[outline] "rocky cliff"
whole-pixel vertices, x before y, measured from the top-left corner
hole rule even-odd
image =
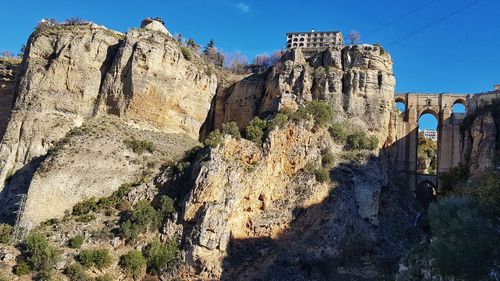
[[[363,45],[327,49],[306,59],[300,50],[288,51],[280,62],[263,74],[246,76],[228,75],[217,78],[211,65],[164,33],[146,29],[132,30],[125,35],[91,24],[67,25],[48,24],[41,27],[31,36],[20,72],[14,109],[0,148],[0,181],[6,180],[0,198],[5,218],[12,213],[17,194],[27,194],[26,207],[21,220],[22,225],[35,227],[44,221],[57,218],[54,229],[64,229],[65,233],[83,233],[94,238],[86,229],[90,225],[106,232],[94,240],[92,246],[105,245],[117,256],[111,268],[118,268],[118,256],[133,248],[142,249],[154,235],[165,241],[179,241],[180,254],[176,263],[162,269],[159,275],[165,280],[178,277],[189,280],[381,280],[396,271],[397,261],[416,240],[418,229],[413,227],[414,201],[391,180],[392,164],[382,146],[388,137],[395,83],[390,56],[379,46]],[[106,215],[96,214],[98,222],[92,223],[65,216],[75,204],[83,200],[111,196],[122,184],[135,182],[137,187],[124,196],[129,209],[140,199],[155,201],[159,195],[169,195],[174,199],[176,209],[162,222],[161,227],[141,235],[138,243],[124,246],[126,238],[111,230],[131,218],[112,207]],[[282,124],[265,128],[262,144],[226,134],[220,144],[200,150],[186,163],[175,164],[184,153],[198,144],[197,140],[224,123],[235,121],[242,129],[257,115],[270,122],[281,109],[295,110],[313,100],[324,100],[334,114],[324,127],[316,124],[311,112],[297,117],[290,114]],[[357,130],[378,139],[378,147],[349,147],[344,140],[339,141],[328,128],[331,124],[345,124],[348,135]],[[68,237],[52,233],[51,240],[65,246]],[[69,265],[77,253],[65,251],[66,261],[58,270]],[[36,229],[44,231],[47,223]]]
[[[233,85],[228,89],[217,94],[213,113],[213,128],[220,128],[223,123],[234,121],[242,128],[255,116],[270,114],[284,108],[296,109],[298,105],[313,99],[319,99],[327,101],[332,107],[337,121],[348,120],[357,127],[369,130],[379,135],[381,144],[385,143],[384,135],[388,132],[389,114],[392,109],[392,98],[394,94],[395,80],[392,68],[392,60],[382,47],[369,45],[357,45],[343,48],[334,47],[314,55],[306,60],[300,49],[293,50],[285,55],[285,59],[265,74],[259,75],[252,75]]]
[[[488,171],[497,170],[499,166],[500,146],[500,138],[498,134],[500,131],[500,108],[497,100],[489,104],[485,105],[468,114],[464,120],[461,128],[464,146],[462,153],[461,158],[465,160],[465,164],[470,170],[471,176],[475,176],[479,175],[483,172]]]
[[[188,61],[181,52],[181,46],[168,35],[157,31],[146,29],[134,30],[124,35],[93,24],[59,24],[43,23],[30,37],[20,70],[15,105],[0,147],[0,181],[4,186],[0,202],[11,202],[15,195],[26,192],[33,183],[36,195],[53,194],[61,188],[67,191],[53,198],[62,204],[46,214],[39,212],[37,204],[28,204],[28,208],[35,208],[27,213],[38,215],[26,219],[35,224],[53,216],[62,216],[65,209],[90,194],[109,194],[133,175],[124,171],[107,175],[103,183],[93,178],[95,185],[89,194],[83,193],[70,199],[75,189],[90,189],[86,182],[76,177],[71,182],[55,180],[49,184],[38,179],[32,180],[37,168],[61,141],[72,137],[71,130],[88,122],[95,125],[94,118],[111,119],[123,125],[125,137],[100,136],[100,140],[79,139],[84,142],[80,150],[89,152],[88,162],[79,164],[91,168],[94,161],[103,161],[103,166],[121,166],[118,162],[128,163],[129,159],[108,158],[116,148],[123,147],[123,141],[133,138],[147,139],[148,132],[165,134],[165,142],[172,142],[167,146],[172,153],[168,158],[172,160],[197,143],[200,129],[207,116],[217,84],[215,75],[208,75],[204,64],[194,52]],[[48,169],[48,178],[58,179],[57,169]],[[63,153],[65,157],[61,163],[69,163],[73,153]],[[91,140],[103,147],[88,147]],[[104,135],[109,127],[103,126]],[[133,134],[141,130],[146,133]],[[60,146],[64,151],[67,146]]]
[[[10,116],[14,100],[15,79],[17,75],[17,70],[19,63],[17,60],[9,59],[0,59],[0,138],[2,138],[8,123]]]
[[[226,138],[223,144],[213,151],[193,173],[193,189],[186,198],[178,221],[166,227],[173,233],[182,233],[185,240],[185,261],[191,270],[181,271],[189,279],[194,278],[232,280],[325,280],[336,277],[340,280],[360,280],[364,278],[382,278],[416,237],[417,232],[411,224],[411,204],[388,179],[388,167],[385,159],[367,151],[357,152],[353,158],[349,157],[340,145],[334,142],[326,130],[315,128],[312,123],[297,123],[291,123],[283,129],[276,129],[272,131],[262,148],[245,140]],[[331,153],[336,161],[329,166],[331,181],[321,182],[305,167],[312,164],[317,167],[323,164],[322,156],[326,153]]]

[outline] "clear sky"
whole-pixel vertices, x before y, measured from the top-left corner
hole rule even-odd
[[[239,51],[251,58],[258,54],[271,52],[283,48],[285,44],[285,33],[291,31],[308,31],[313,27],[317,30],[341,30],[344,34],[354,30],[359,31],[366,43],[381,43],[393,56],[398,92],[416,91],[421,92],[447,92],[472,93],[491,90],[496,83],[500,84],[500,0],[484,0],[454,16],[441,21],[446,16],[477,0],[420,0],[416,1],[400,0],[361,0],[355,1],[341,0],[308,1],[300,0],[201,0],[179,1],[155,0],[141,1],[119,0],[66,0],[26,0],[22,1],[2,1],[2,15],[0,19],[0,50],[10,50],[16,52],[27,39],[40,18],[54,18],[61,21],[71,17],[80,17],[122,32],[139,25],[144,16],[162,17],[171,32],[194,38],[202,46],[212,37],[217,46],[226,51]],[[418,29],[426,29],[407,40],[393,46],[390,43]],[[424,7],[374,34],[368,34],[420,7]],[[436,22],[440,23],[428,29],[424,27]]]

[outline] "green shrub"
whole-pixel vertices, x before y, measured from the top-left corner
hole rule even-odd
[[[108,267],[112,264],[112,259],[109,253],[108,249],[95,249],[85,250],[80,253],[78,257],[78,262],[82,265],[86,267],[89,267],[94,266],[99,269],[101,270]]]
[[[145,152],[153,153],[155,149],[155,146],[153,142],[145,140],[140,140],[133,139],[129,140],[126,140],[125,143],[128,148],[133,150],[133,152],[139,154],[139,155],[144,153]]]
[[[471,280],[479,279],[485,275],[490,267],[494,253],[495,239],[495,234],[489,221],[480,215],[479,211],[471,199],[459,197],[451,197],[441,199],[436,203],[431,204],[429,211],[429,220],[433,235],[429,247],[429,254],[434,260],[434,264],[436,268],[441,274]]]
[[[213,148],[217,147],[218,145],[222,143],[224,136],[221,130],[217,129],[213,131],[209,133],[209,134],[204,141],[204,143],[205,145],[210,147]]]
[[[314,162],[309,162],[304,166],[303,171],[309,174],[314,174],[316,180],[321,183],[327,182],[329,179],[329,171],[326,169],[322,167],[318,167]]]
[[[325,168],[331,168],[334,163],[335,159],[334,155],[329,151],[323,151],[322,156],[322,166]]]
[[[193,58],[191,51],[189,50],[190,49],[184,46],[181,46],[181,52],[183,56],[187,61],[191,61]]]
[[[472,184],[476,185],[474,194],[479,204],[480,209],[485,213],[493,217],[500,217],[500,173],[491,172],[489,173],[484,173],[477,178]]]
[[[264,131],[266,127],[266,121],[263,120],[258,117],[254,117],[249,123],[245,129],[245,138],[259,145],[261,145],[264,137]]]
[[[448,192],[453,191],[456,186],[466,183],[469,178],[469,168],[464,165],[459,165],[461,166],[450,168],[451,169],[447,172],[443,172],[439,173],[439,177],[441,188],[444,192]]]
[[[322,167],[318,167],[314,172],[315,177],[318,182],[323,183],[328,182],[330,178],[329,176],[329,172],[327,169]]]
[[[373,150],[377,148],[378,144],[378,139],[374,136],[369,137],[364,131],[357,131],[348,136],[346,141],[347,149],[351,150],[362,149]]]
[[[302,120],[309,120],[310,118],[310,116],[307,110],[304,106],[300,106],[298,109],[298,110],[291,114],[290,119],[295,122],[298,122]]]
[[[72,281],[92,281],[92,278],[85,270],[81,265],[77,263],[73,263],[65,269],[64,274]]]
[[[329,132],[334,141],[338,143],[343,143],[347,140],[349,133],[349,132],[345,123],[335,123],[329,128]]]
[[[105,275],[101,275],[95,278],[95,281],[112,281],[116,280],[112,275],[108,274],[103,274]]]
[[[122,238],[130,242],[134,242],[137,238],[139,234],[143,233],[152,229],[158,227],[159,221],[159,217],[157,211],[146,201],[139,201],[136,205],[133,210],[129,212],[127,221],[122,222],[120,226],[120,233]]]
[[[13,228],[11,225],[7,224],[0,224],[0,243],[4,243],[5,244],[9,243],[13,233]]]
[[[76,235],[75,237],[71,238],[68,242],[69,247],[75,249],[79,249],[81,247],[85,240],[85,237],[82,235]]]
[[[162,244],[159,239],[155,239],[145,248],[144,252],[148,265],[148,269],[151,273],[156,274],[160,274],[162,270],[166,269],[174,263],[180,251],[177,243],[174,240],[167,244]]]
[[[240,131],[236,123],[237,122],[230,122],[222,124],[222,133],[225,135],[230,135],[239,140],[241,137]]]
[[[158,210],[157,210],[160,217],[163,218],[172,214],[175,212],[174,201],[173,199],[168,196],[164,195],[165,196],[161,196],[159,202]]]
[[[97,205],[96,201],[94,197],[92,197],[90,198],[85,200],[74,205],[72,210],[72,214],[75,215],[79,216],[80,215],[84,215],[97,210]]]
[[[49,274],[54,269],[55,265],[59,260],[61,253],[61,251],[54,247],[50,246],[46,237],[38,233],[33,233],[28,236],[26,240],[23,254],[26,258],[27,262],[32,269],[42,274]]]
[[[311,114],[314,118],[315,122],[316,125],[321,127],[327,125],[325,124],[329,123],[332,118],[333,114],[332,108],[331,107],[327,102],[314,100],[315,101],[311,101],[306,104],[306,108],[307,112]]]
[[[31,274],[33,270],[32,269],[31,267],[28,263],[24,261],[20,261],[13,269],[14,274],[19,276]]]
[[[141,252],[135,250],[133,250],[122,256],[120,262],[121,267],[123,268],[127,276],[132,277],[136,279],[142,277],[145,273],[145,271],[147,264],[146,258],[142,254]]]
[[[275,128],[283,129],[286,125],[288,121],[289,118],[287,114],[283,113],[277,113],[274,117],[274,118],[269,121],[267,127],[271,130]]]

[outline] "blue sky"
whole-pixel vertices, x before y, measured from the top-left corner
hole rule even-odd
[[[283,48],[285,41],[285,33],[291,31],[308,31],[313,27],[317,30],[339,30],[345,33],[355,29],[360,32],[364,42],[386,45],[413,31],[425,26],[476,0],[436,0],[417,12],[368,37],[364,36],[393,20],[431,1],[428,0],[410,1],[393,0],[325,1],[273,0],[244,0],[240,1],[220,0],[163,1],[159,0],[140,1],[119,0],[52,1],[26,0],[20,4],[16,1],[2,1],[3,14],[0,18],[0,50],[17,51],[26,40],[40,18],[55,18],[60,21],[72,17],[87,19],[116,30],[126,32],[129,28],[138,26],[142,18],[160,16],[165,20],[168,29],[173,33],[181,33],[203,45],[213,37],[218,47],[226,51],[239,51],[251,58],[258,54],[271,52]],[[396,62],[394,66],[397,82],[397,92],[415,91],[420,92],[454,92],[465,93],[491,90],[495,83],[500,84],[500,0],[483,0],[478,4],[397,45],[386,48]]]

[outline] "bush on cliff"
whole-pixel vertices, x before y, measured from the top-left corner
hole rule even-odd
[[[180,250],[178,245],[174,240],[166,244],[162,244],[159,239],[155,239],[145,248],[144,252],[148,265],[148,272],[155,274],[160,274],[164,270],[172,265],[176,260]]]
[[[217,147],[218,145],[222,143],[224,136],[221,130],[217,129],[209,133],[209,135],[205,138],[204,143],[205,145],[210,147],[213,148]]]
[[[222,124],[222,131],[223,135],[230,135],[235,138],[239,140],[241,137],[240,130],[236,123],[237,122],[230,122]]]
[[[333,123],[329,129],[329,132],[334,141],[338,143],[344,143],[347,139],[349,135],[349,132],[345,123]]]
[[[73,263],[65,269],[64,274],[68,277],[70,281],[91,281],[93,280],[91,276],[87,273],[86,273],[84,268],[80,264],[76,263]]]
[[[288,121],[289,117],[286,114],[282,113],[278,113],[268,122],[267,127],[271,130],[273,130],[275,128],[283,129],[286,125]]]
[[[331,107],[328,103],[324,101],[315,100],[307,103],[306,104],[306,108],[307,112],[313,116],[316,125],[322,127],[328,124],[332,118],[333,114],[332,108]]]
[[[153,142],[145,140],[129,139],[131,140],[126,140],[125,143],[128,148],[133,150],[133,152],[138,154],[142,154],[146,152],[153,153],[155,149],[155,146]]]
[[[480,210],[489,216],[494,217],[500,217],[500,173],[494,172],[487,172],[482,174],[474,180],[471,184],[475,185],[474,197],[476,198],[479,205]]]
[[[12,238],[13,228],[11,225],[7,224],[0,224],[0,243],[4,243],[5,244],[9,243],[10,239]]]
[[[85,237],[82,235],[76,235],[68,241],[68,243],[69,247],[75,249],[79,249],[83,244],[85,240]]]
[[[266,130],[267,125],[266,121],[263,120],[258,117],[254,117],[249,123],[245,129],[245,138],[259,145],[261,145],[265,134],[264,133],[265,128]]]
[[[347,149],[351,150],[362,149],[373,150],[377,148],[378,144],[378,139],[374,136],[367,136],[367,134],[363,131],[359,130],[347,136],[346,143]]]
[[[182,46],[181,47],[181,52],[183,56],[187,61],[191,61],[193,59],[193,55],[192,54],[188,47]]]
[[[496,237],[490,221],[481,215],[478,208],[474,203],[472,199],[463,197],[450,197],[441,199],[437,202],[432,204],[429,209],[429,219],[433,235],[429,247],[429,254],[434,260],[434,265],[441,274],[447,276],[453,276],[467,280],[477,280],[484,277],[491,265],[495,250]]]
[[[145,270],[147,265],[147,262],[145,258],[142,253],[136,250],[131,250],[126,254],[121,257],[120,261],[120,265],[124,270],[127,276],[136,279],[141,278],[145,274]]]
[[[24,260],[29,267],[40,274],[40,276],[50,276],[53,271],[56,264],[60,260],[61,251],[53,246],[49,245],[48,241],[46,237],[38,233],[33,233],[29,235],[24,244],[23,253]]]
[[[149,202],[145,201],[139,201],[132,210],[125,215],[127,219],[121,223],[120,228],[120,233],[121,237],[129,242],[134,242],[140,234],[154,229],[159,226],[159,217],[157,211],[151,206]]]
[[[96,268],[101,270],[108,267],[112,264],[112,259],[109,253],[108,249],[103,248],[101,249],[97,249],[85,250],[80,253],[78,257],[78,260],[80,264],[86,267],[88,267],[95,266]]]
[[[72,210],[72,214],[78,216],[87,214],[96,210],[97,210],[97,203],[95,198],[91,196],[91,198],[85,200],[78,203],[74,205]]]

